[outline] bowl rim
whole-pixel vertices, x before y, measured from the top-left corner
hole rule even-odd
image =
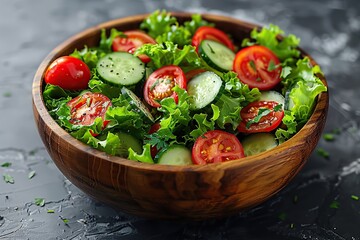
[[[66,143],[76,147],[80,151],[109,162],[147,171],[158,172],[168,172],[191,171],[196,172],[213,171],[217,171],[221,169],[234,169],[258,163],[264,159],[274,157],[274,153],[286,151],[290,149],[304,136],[314,128],[316,123],[324,117],[321,114],[324,110],[326,113],[329,100],[329,92],[323,92],[319,95],[313,112],[306,124],[293,136],[285,142],[270,150],[251,156],[244,157],[239,160],[201,165],[193,165],[179,166],[171,165],[151,164],[139,162],[108,154],[99,150],[95,149],[71,136],[67,131],[60,127],[54,119],[50,115],[45,105],[42,93],[44,82],[44,75],[47,68],[56,57],[58,53],[68,45],[80,40],[84,37],[95,33],[99,33],[103,28],[108,29],[114,25],[118,25],[124,23],[128,23],[142,20],[151,14],[147,13],[110,20],[88,28],[72,36],[55,47],[44,59],[39,66],[33,79],[32,90],[32,99],[34,111],[36,110],[39,116],[52,131],[52,133],[63,139]],[[240,25],[250,30],[254,28],[261,28],[261,26],[228,16],[204,13],[200,16],[209,21],[220,21]],[[193,13],[189,12],[171,12],[172,16],[184,18],[190,18]],[[313,58],[300,48],[302,56],[308,56],[313,66],[318,65]],[[322,82],[327,86],[327,81],[323,75],[318,75]]]

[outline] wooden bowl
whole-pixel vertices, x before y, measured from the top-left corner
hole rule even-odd
[[[96,46],[99,42],[101,29],[117,28],[121,30],[138,29],[140,22],[148,15],[138,15],[107,22],[88,29],[72,37],[54,49],[41,64],[34,78],[32,91],[34,116],[37,128],[46,148],[56,165],[72,183],[92,197],[121,211],[143,217],[163,219],[188,219],[199,220],[227,216],[252,207],[263,202],[281,190],[301,169],[314,149],[321,135],[326,119],[328,107],[328,93],[322,93],[319,97],[313,113],[307,124],[293,137],[284,143],[273,149],[254,156],[247,157],[240,160],[206,165],[178,166],[154,165],[141,163],[110,155],[92,148],[72,137],[55,122],[49,114],[45,106],[42,95],[44,84],[43,80],[45,71],[51,62],[58,57],[70,54],[75,48],[80,49],[85,45],[90,46]],[[258,26],[228,17],[207,14],[203,14],[203,18],[216,24],[217,27],[231,34],[238,45],[243,37],[248,37],[251,29]],[[190,19],[191,14],[183,13],[174,13],[180,22]],[[312,64],[316,65],[315,61],[310,57]],[[322,81],[326,84],[325,78],[321,77]]]

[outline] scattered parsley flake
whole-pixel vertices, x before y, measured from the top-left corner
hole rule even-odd
[[[334,134],[330,133],[327,133],[323,135],[323,139],[327,141],[334,141],[335,139],[335,138]]]
[[[7,92],[3,93],[3,96],[6,97],[11,97],[12,95],[12,93],[10,92]]]
[[[43,207],[45,204],[45,199],[43,198],[35,198],[35,203],[38,207],[39,206]]]
[[[333,209],[338,209],[340,205],[341,204],[337,201],[335,200],[328,206]]]
[[[291,229],[295,228],[294,227],[294,223],[291,223],[290,226]]]
[[[359,197],[355,195],[351,195],[351,198],[354,200],[358,201],[359,199]]]
[[[336,128],[332,130],[331,133],[336,134],[337,134],[337,135],[341,133],[341,129],[340,128]]]
[[[28,178],[29,179],[33,178],[36,174],[36,171],[31,171],[30,173],[29,171]]]
[[[52,209],[49,209],[48,208],[47,213],[53,213],[56,212]]]
[[[250,67],[256,72],[257,72],[256,66],[254,61],[252,60],[250,60],[249,63]]]
[[[270,59],[269,64],[267,70],[269,72],[270,72],[276,69],[277,67],[272,59],[271,61]]]
[[[322,148],[318,148],[317,151],[318,155],[319,155],[327,159],[331,156],[330,155],[329,152],[328,152]]]
[[[2,163],[1,166],[2,167],[9,167],[13,164],[9,162],[4,162],[6,163]]]
[[[279,214],[278,217],[281,221],[285,221],[286,217],[287,219],[287,214],[283,212]]]
[[[279,104],[275,106],[274,109],[275,112],[281,111],[283,106],[281,105],[283,104]]]
[[[298,201],[298,196],[296,194],[293,198],[293,203],[297,203]]]
[[[258,123],[261,119],[263,117],[267,115],[271,112],[271,110],[267,108],[260,108],[258,112],[258,115],[254,118],[250,120],[246,123],[246,127],[247,129],[250,128],[251,124],[256,123]]]
[[[3,178],[6,183],[14,184],[14,178],[8,174],[3,174]]]

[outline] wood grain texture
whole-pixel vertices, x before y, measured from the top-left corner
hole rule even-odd
[[[142,217],[168,219],[186,219],[199,220],[227,216],[260,204],[281,190],[301,169],[318,142],[326,120],[328,105],[328,93],[323,93],[319,96],[317,105],[308,123],[292,138],[274,149],[257,155],[244,158],[240,160],[202,166],[171,166],[146,164],[108,155],[92,148],[73,138],[54,121],[47,111],[42,98],[43,80],[44,73],[49,64],[59,56],[70,54],[76,48],[81,49],[84,45],[93,46],[98,44],[101,29],[115,27],[121,30],[136,29],[146,15],[140,15],[116,20],[98,25],[76,35],[55,48],[42,62],[34,78],[32,91],[34,116],[37,128],[46,148],[56,165],[69,180],[92,197],[122,211]],[[217,27],[227,32],[231,33],[237,43],[243,38],[249,35],[250,30],[258,26],[228,17],[203,14],[204,19],[215,23]],[[173,13],[182,21],[190,19],[191,14],[181,13]],[[326,84],[325,78],[321,77],[322,81]],[[312,64],[317,63],[311,58]]]

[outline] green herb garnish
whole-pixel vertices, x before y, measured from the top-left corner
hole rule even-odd
[[[3,178],[6,183],[14,184],[14,178],[8,174],[3,174]]]
[[[282,111],[283,107],[282,109],[282,104],[279,104],[275,106],[274,109],[275,112]]]
[[[56,212],[52,209],[49,209],[48,208],[47,213],[53,213]]]
[[[246,123],[246,128],[250,128],[251,124],[258,123],[262,117],[266,116],[267,115],[271,112],[271,110],[267,108],[260,108],[258,112],[258,115],[254,118],[250,120]]]
[[[36,174],[36,172],[35,171],[31,171],[30,173],[29,171],[28,178],[29,179],[33,178]]]
[[[341,204],[337,201],[335,200],[328,206],[333,209],[338,209],[340,205]]]
[[[328,159],[330,156],[329,151],[328,153],[325,149],[321,148],[318,148],[317,151],[318,155],[322,156],[324,158]]]
[[[359,199],[359,197],[355,195],[351,195],[351,198],[354,200],[358,201]]]
[[[287,214],[283,212],[279,214],[278,217],[281,221],[285,221],[287,217]]]
[[[335,139],[335,138],[334,134],[330,133],[327,133],[323,135],[323,139],[327,141],[334,141]]]
[[[34,203],[38,206],[39,206],[43,207],[45,204],[45,199],[43,198],[35,198],[35,199]]]
[[[9,162],[4,162],[6,163],[2,163],[1,166],[2,167],[9,167],[13,164]]]
[[[7,97],[11,97],[12,96],[11,92],[6,92],[2,94],[4,95],[2,96]]]
[[[271,61],[270,59],[269,64],[267,70],[269,72],[270,72],[276,69],[277,67],[272,59]]]
[[[253,60],[250,60],[249,63],[250,67],[256,72],[257,71],[255,63]]]

